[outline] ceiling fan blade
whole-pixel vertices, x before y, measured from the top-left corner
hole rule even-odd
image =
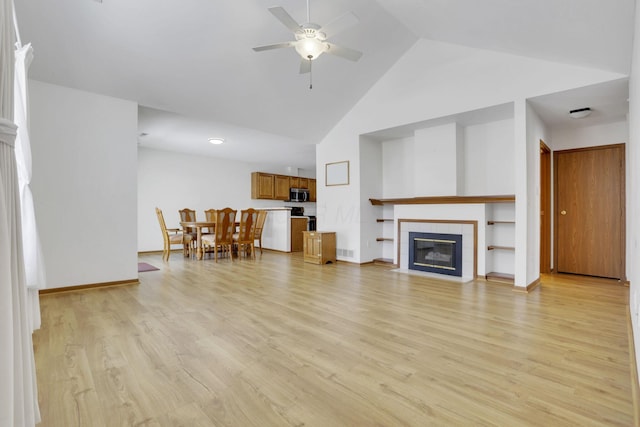
[[[292,47],[294,46],[294,42],[281,42],[283,43],[278,43],[269,45],[254,47],[253,50],[257,52],[274,49]]]
[[[301,59],[300,68],[300,69],[299,73],[302,74],[309,73],[311,70],[311,61],[306,59]]]
[[[362,52],[352,49],[343,47],[330,43],[326,43],[328,46],[326,53],[332,54],[353,61],[358,61],[363,54]]]
[[[269,7],[268,9],[283,25],[295,33],[301,29],[300,25],[293,19],[285,9],[279,6]]]
[[[320,29],[319,31],[324,32],[328,38],[343,31],[350,27],[356,25],[359,21],[357,17],[351,12],[347,12],[334,19]]]

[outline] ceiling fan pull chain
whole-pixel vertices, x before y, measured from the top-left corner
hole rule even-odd
[[[312,61],[310,56],[309,58],[309,71],[310,83],[309,88],[311,91],[312,87]]]

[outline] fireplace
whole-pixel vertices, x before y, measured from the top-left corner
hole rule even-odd
[[[416,270],[462,277],[462,235],[452,234],[409,232],[409,259],[408,268]]]

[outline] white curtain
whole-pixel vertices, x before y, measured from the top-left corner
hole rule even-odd
[[[13,4],[11,0],[0,0],[0,426],[34,426],[40,419],[38,407],[31,323],[29,319],[28,301],[22,247],[20,202],[14,145],[17,131],[13,122],[14,52],[15,29],[13,23]]]
[[[33,57],[33,50],[30,43],[22,47],[18,39],[15,55],[14,123],[18,126],[15,148],[21,204],[22,238],[28,298],[29,319],[31,323],[31,330],[39,329],[41,321],[40,313],[39,294],[38,289],[45,289],[45,268],[39,236],[37,228],[33,198],[30,186],[32,174],[32,163],[30,141],[28,127],[28,103],[27,72]]]

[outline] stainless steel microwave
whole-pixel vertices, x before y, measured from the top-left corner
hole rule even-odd
[[[290,191],[290,201],[293,202],[305,202],[309,201],[309,189],[291,188]]]

